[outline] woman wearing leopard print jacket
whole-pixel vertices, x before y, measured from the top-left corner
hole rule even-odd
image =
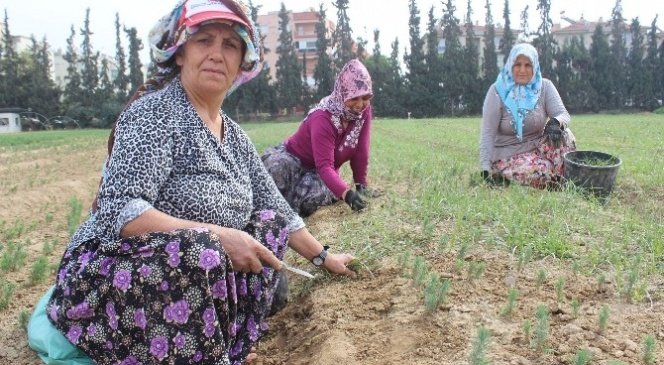
[[[148,81],[118,119],[103,181],[99,189],[97,209],[75,234],[63,256],[53,290],[47,294],[42,312],[64,337],[97,364],[169,363],[236,364],[251,361],[256,357],[254,346],[268,328],[264,320],[269,312],[286,246],[332,273],[355,277],[355,273],[345,266],[354,256],[330,253],[307,231],[302,220],[281,196],[246,133],[220,109],[227,94],[259,73],[262,59],[260,37],[243,4],[230,0],[183,0],[151,30],[149,43],[161,68],[157,76]]]

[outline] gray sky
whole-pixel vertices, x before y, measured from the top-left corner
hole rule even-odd
[[[9,18],[9,29],[15,35],[29,36],[33,33],[39,41],[45,36],[52,47],[65,49],[72,24],[77,31],[83,26],[86,8],[90,8],[93,49],[111,55],[115,55],[115,14],[119,13],[121,23],[129,27],[135,27],[147,50],[147,32],[160,17],[172,9],[176,0],[0,0],[0,9],[6,10]],[[389,54],[392,42],[398,37],[401,57],[408,44],[408,0],[350,0],[348,13],[354,38],[362,37],[369,40],[368,50],[373,49],[373,29],[379,29],[382,54]],[[616,1],[570,0],[551,0],[551,16],[556,23],[560,22],[560,12],[565,10],[565,15],[577,19],[583,15],[585,19],[594,21],[601,17],[609,19]],[[640,0],[622,0],[623,17],[630,20],[638,16],[642,25],[649,26],[658,13],[658,27],[664,30],[664,1]],[[316,10],[321,1],[301,0],[253,0],[254,4],[262,5],[260,14],[279,10],[282,2],[288,10],[305,11],[313,6]],[[529,4],[529,27],[534,30],[540,22],[536,0],[510,0],[512,29],[519,27],[521,11]],[[442,0],[417,0],[421,21],[421,34],[425,33],[429,10],[433,5],[436,18],[442,17]],[[474,11],[473,20],[484,25],[486,0],[470,0]],[[491,10],[495,23],[502,23],[504,0],[492,0]],[[467,1],[457,0],[455,16],[463,21],[465,16]],[[329,18],[336,22],[337,16],[331,0],[324,0],[324,4]],[[142,54],[144,64],[148,61],[148,53],[145,49]],[[76,42],[79,46],[82,38],[77,35]],[[122,38],[123,46],[127,47],[126,38]]]

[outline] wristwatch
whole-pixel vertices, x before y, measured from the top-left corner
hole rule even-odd
[[[324,247],[320,254],[319,254],[311,259],[311,261],[315,266],[319,267],[323,265],[328,253],[329,246],[324,246]]]

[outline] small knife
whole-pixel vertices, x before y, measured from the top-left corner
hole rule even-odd
[[[281,261],[283,268],[284,268],[290,271],[309,278],[314,278],[314,275],[306,271],[287,265],[285,262]]]

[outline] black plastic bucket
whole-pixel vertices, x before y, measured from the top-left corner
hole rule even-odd
[[[578,187],[598,198],[606,199],[612,191],[620,167],[622,162],[618,157],[605,153],[593,151],[574,151],[566,153],[563,157],[564,161],[564,177]]]

